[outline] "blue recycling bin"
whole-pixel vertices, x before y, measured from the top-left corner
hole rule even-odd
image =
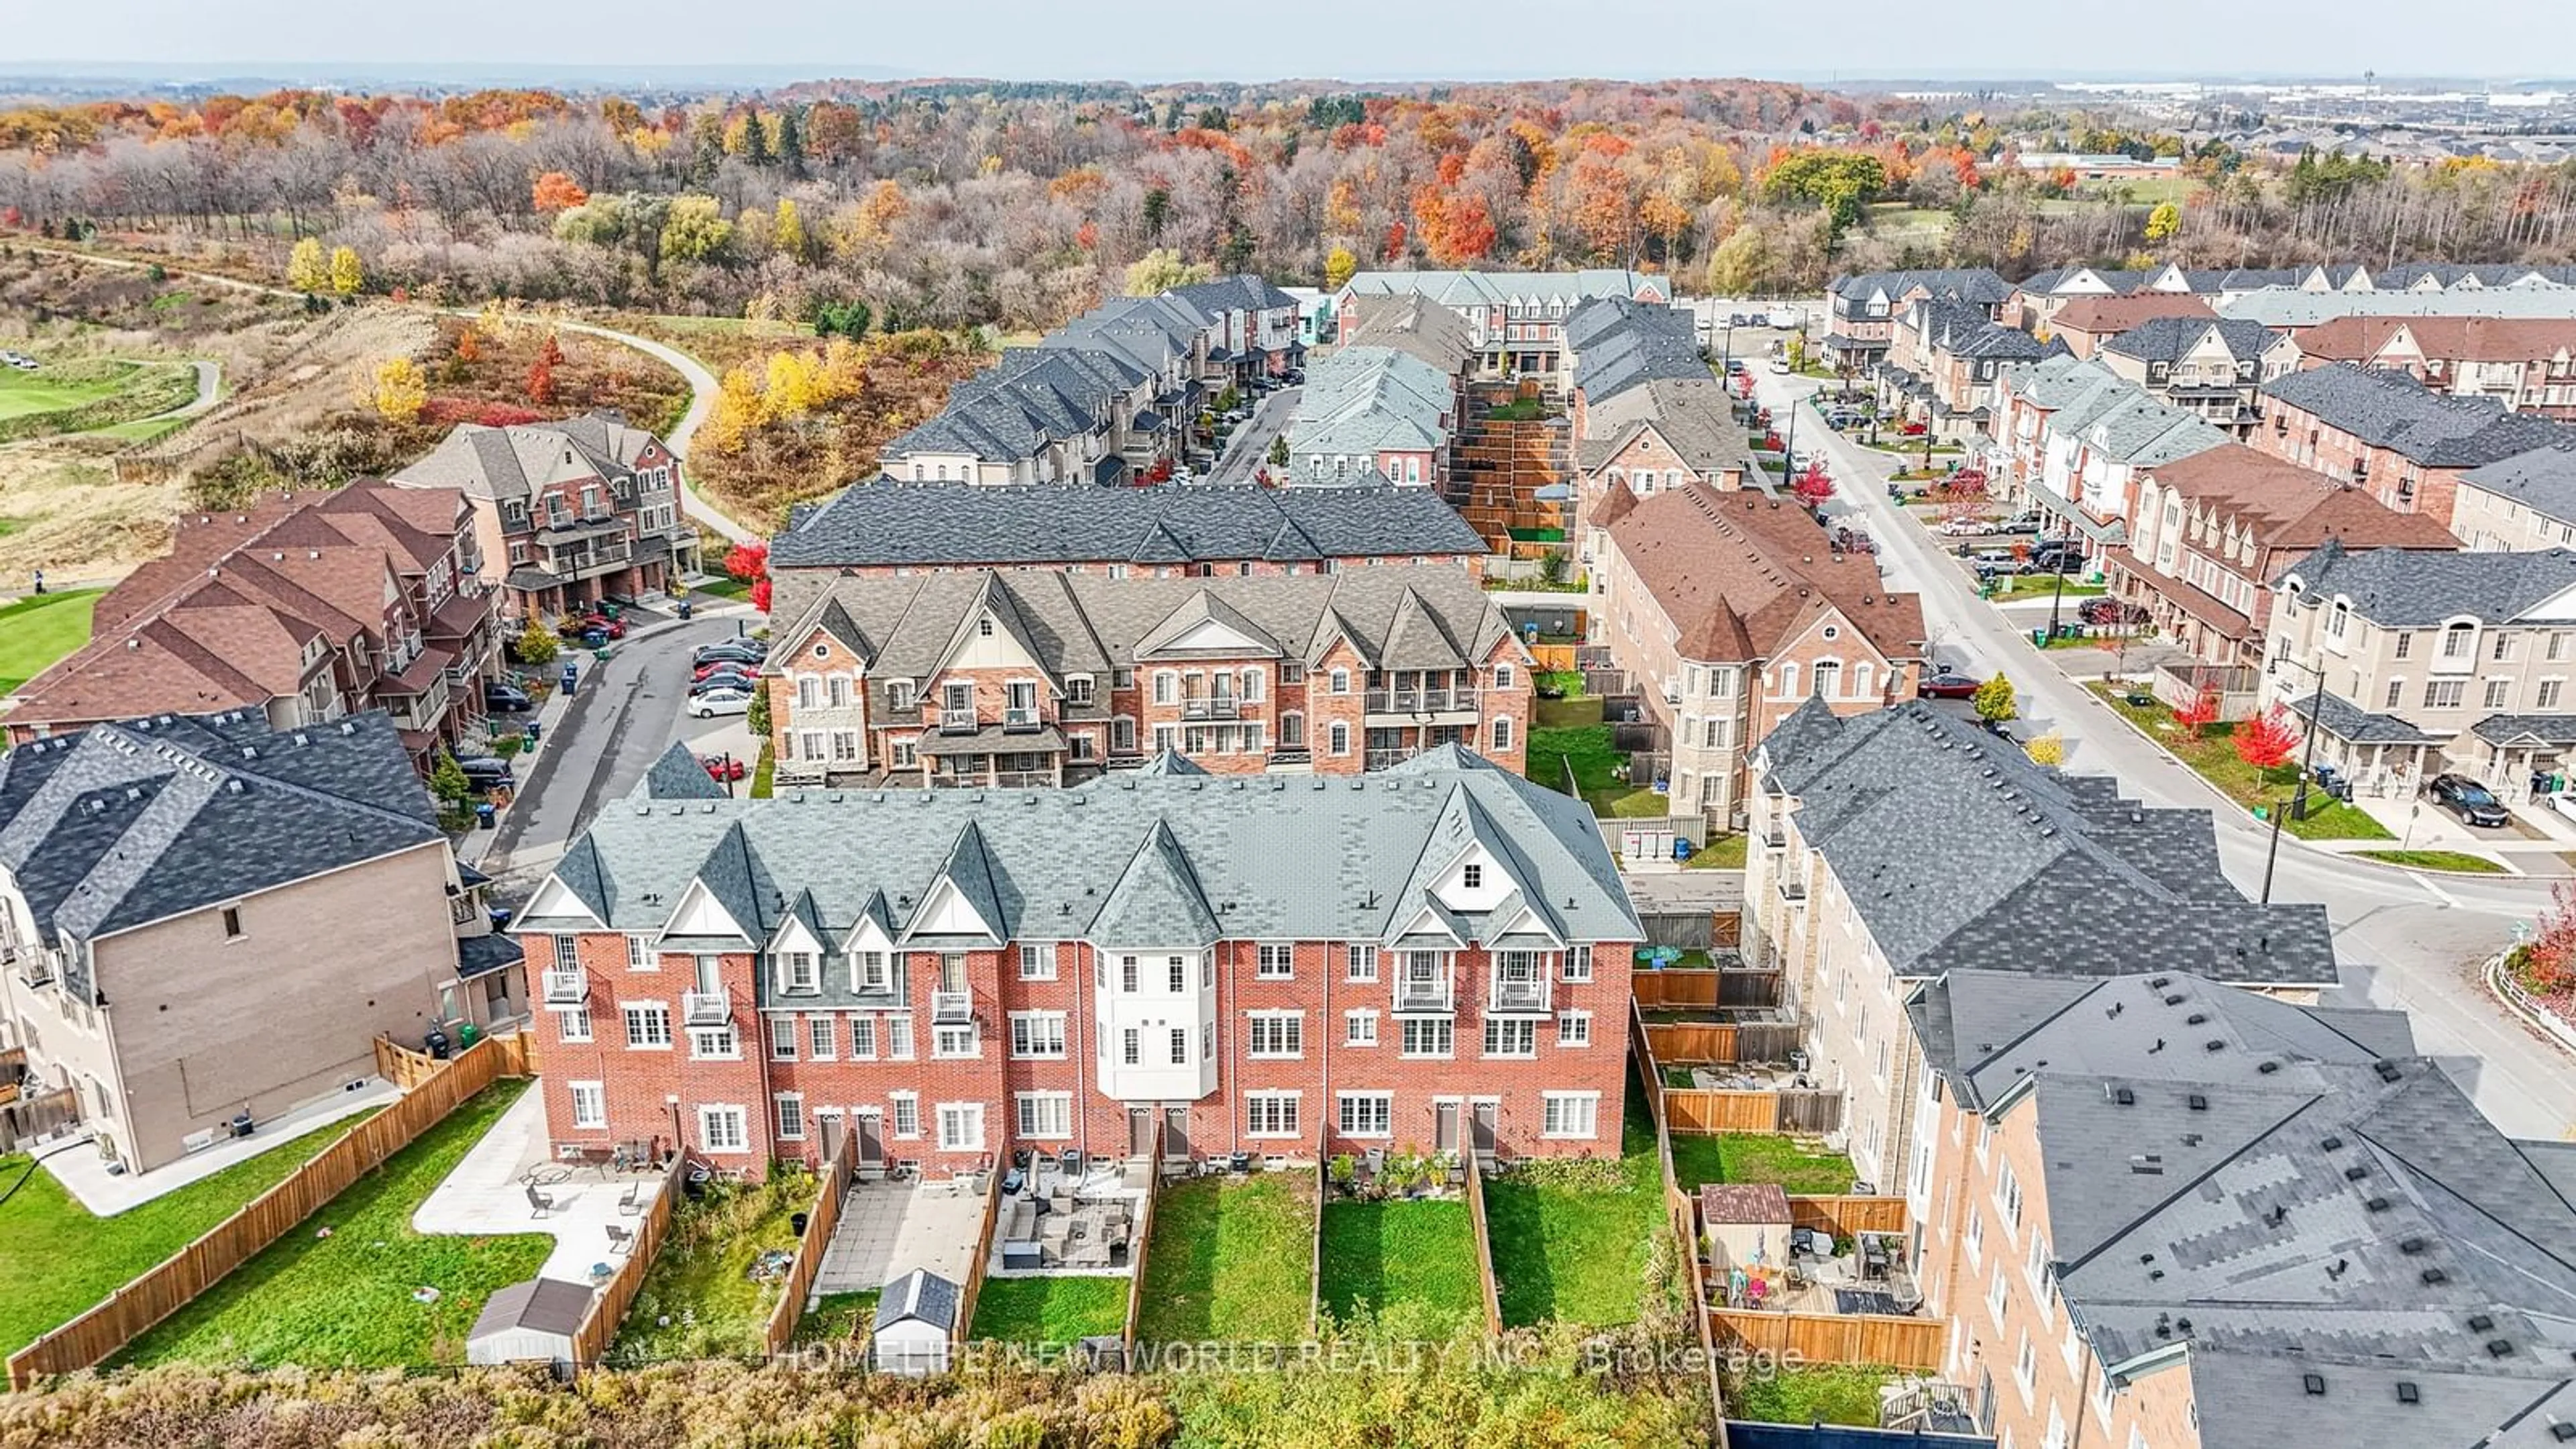
[[[1687,839],[1676,836],[1672,849],[1673,860],[1686,862],[1694,853],[1693,843]]]
[[[525,739],[530,746],[536,744],[540,737],[540,723],[532,717],[526,721],[524,728]]]
[[[574,689],[578,682],[578,676],[577,667],[571,663],[566,663],[563,667],[561,677],[561,688],[567,691]]]
[[[478,829],[492,829],[496,822],[496,810],[492,803],[487,801],[477,803],[475,807]]]

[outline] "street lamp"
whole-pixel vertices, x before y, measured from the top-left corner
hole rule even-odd
[[[2324,690],[2321,665],[2290,661],[2293,668],[2306,668],[2313,676],[2316,690],[2310,702],[2303,754],[2291,801],[2274,813],[2267,851],[2263,884],[2259,904],[2269,905],[2284,816],[2288,810],[2298,808],[2304,800],[2312,770],[2319,724],[2323,709]]]

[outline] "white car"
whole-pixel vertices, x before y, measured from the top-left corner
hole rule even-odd
[[[1775,375],[1787,375],[1791,370],[1785,357],[1773,357],[1768,364],[1768,370]]]
[[[753,695],[745,689],[718,688],[693,697],[688,704],[689,713],[695,718],[707,719],[722,715],[739,715],[747,713]]]
[[[1970,536],[1983,536],[1996,531],[1996,526],[1992,520],[1981,518],[1962,518],[1944,521],[1938,525],[1936,530],[1940,535],[1965,537]]]

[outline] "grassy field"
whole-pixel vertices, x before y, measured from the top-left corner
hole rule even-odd
[[[409,1225],[413,1213],[528,1084],[509,1081],[484,1090],[324,1208],[132,1345],[114,1362],[137,1367],[168,1363],[383,1367],[461,1363],[467,1333],[491,1292],[534,1275],[553,1243],[542,1233],[481,1237],[419,1234]],[[424,1304],[414,1293],[424,1287],[437,1290],[436,1300]]]
[[[791,1346],[804,1347],[851,1340],[872,1321],[880,1296],[877,1290],[824,1294],[818,1303],[800,1318]]]
[[[90,362],[57,366],[30,373],[13,367],[0,367],[0,420],[77,408],[115,395],[141,370],[138,364],[119,362]]]
[[[2210,725],[2198,739],[2172,722],[2171,711],[2159,702],[2137,707],[2126,702],[2125,692],[2097,682],[2086,686],[2153,740],[2231,798],[2248,807],[2259,804],[2278,809],[2289,797],[2297,766],[2290,764],[2259,772],[2239,758],[2230,740],[2232,725]],[[2339,801],[2313,808],[2307,818],[2286,820],[2283,828],[2292,835],[2311,840],[2379,840],[2393,837],[2364,811]],[[2312,804],[2321,798],[2311,791]]]
[[[1992,598],[1999,601],[2021,598],[2048,598],[2060,594],[2059,586],[2046,575],[2010,575],[1998,579]],[[2068,600],[2107,594],[2106,585],[2078,583],[2070,579],[2063,585],[2062,596]],[[2070,608],[2066,617],[2072,619],[2074,615]]]
[[[103,590],[86,589],[24,598],[0,606],[0,693],[7,693],[89,641],[95,600]]]
[[[1400,1304],[1419,1305],[1428,1318],[1430,1331],[1448,1331],[1482,1322],[1482,1296],[1472,1224],[1465,1200],[1398,1200],[1383,1202],[1339,1201],[1325,1205],[1322,1223],[1321,1307],[1324,1313],[1349,1320],[1364,1304],[1381,1311]]]
[[[1663,816],[1667,812],[1668,798],[1650,789],[1634,786],[1617,778],[1626,757],[1612,747],[1611,727],[1602,721],[1603,702],[1597,698],[1534,701],[1533,725],[1527,740],[1527,777],[1552,789],[1564,789],[1566,765],[1571,763],[1578,790],[1597,816],[1630,818]]]
[[[797,1240],[791,1229],[790,1214],[810,1207],[815,1193],[815,1179],[803,1173],[775,1173],[762,1185],[712,1184],[700,1200],[679,1206],[668,1238],[653,1262],[610,1351],[618,1359],[636,1362],[756,1354],[763,1349],[765,1323],[778,1302],[779,1283],[755,1281],[750,1271],[765,1252],[794,1252]]]
[[[986,1279],[978,1294],[971,1337],[980,1340],[1071,1348],[1087,1336],[1118,1335],[1123,1329],[1131,1279],[1125,1276],[1040,1276]]]
[[[1722,836],[1703,845],[1683,862],[1685,869],[1741,869],[1745,867],[1749,838],[1739,833]]]
[[[1687,1192],[1709,1183],[1777,1183],[1788,1193],[1802,1195],[1850,1194],[1857,1175],[1848,1156],[1802,1145],[1792,1137],[1768,1134],[1733,1133],[1712,1135],[1677,1134],[1670,1138],[1677,1182]]]
[[[1212,1339],[1284,1342],[1300,1339],[1307,1327],[1314,1204],[1311,1179],[1297,1173],[1272,1173],[1233,1182],[1211,1177],[1167,1187],[1155,1205],[1138,1335],[1143,1342],[1163,1343]]]
[[[372,1112],[361,1112],[115,1216],[95,1218],[48,1171],[27,1172],[30,1159],[23,1155],[0,1158],[0,1193],[19,1185],[0,1207],[0,1355],[12,1353],[91,1307],[208,1230],[291,1173]]]
[[[1504,1325],[1512,1328],[1551,1319],[1607,1327],[1634,1321],[1639,1315],[1649,1243],[1663,1223],[1661,1176],[1653,1127],[1640,1083],[1629,1079],[1620,1159],[1605,1170],[1603,1183],[1555,1182],[1543,1167],[1498,1175],[1486,1184],[1488,1232]]]
[[[1805,1425],[1818,1423],[1876,1427],[1880,1388],[1900,1376],[1895,1370],[1872,1366],[1829,1365],[1779,1369],[1766,1373],[1750,1372],[1728,1375],[1725,1384],[1727,1417],[1757,1422]]]
[[[2399,850],[2367,850],[2354,853],[2364,858],[2388,864],[2421,869],[2476,874],[2505,874],[2505,867],[2490,859],[2463,852],[2433,849],[2403,849]]]

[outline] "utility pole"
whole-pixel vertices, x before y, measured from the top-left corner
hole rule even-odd
[[[2284,815],[2303,801],[2313,769],[2313,762],[2324,699],[2322,666],[2314,664],[2294,665],[2307,669],[2313,677],[2317,692],[2311,697],[2302,760],[2291,800],[2274,813],[2267,851],[2263,883],[2259,903],[2269,905]]]

